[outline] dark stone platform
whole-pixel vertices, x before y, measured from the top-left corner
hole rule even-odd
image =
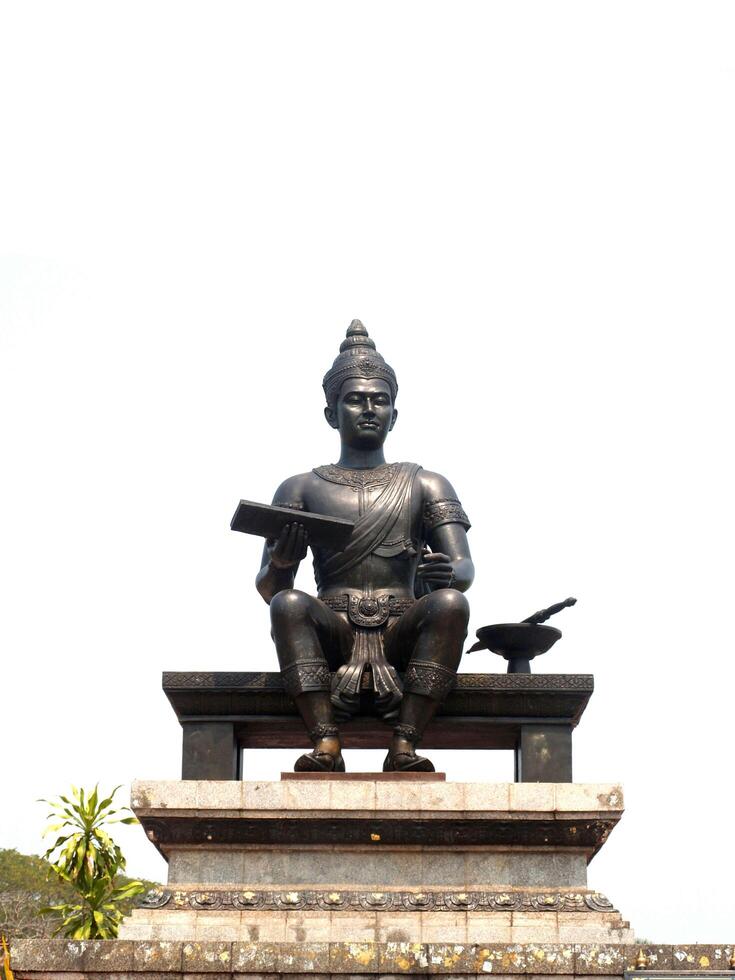
[[[423,736],[422,747],[429,749],[506,749],[515,751],[515,780],[519,782],[572,782],[572,734],[594,690],[593,675],[537,674],[459,674],[456,686]],[[183,728],[182,778],[190,780],[229,780],[242,778],[242,750],[246,748],[306,748],[310,744],[292,700],[285,693],[279,672],[164,672],[163,688]],[[345,748],[386,748],[391,727],[374,715],[367,714],[340,725]]]
[[[383,847],[420,846],[424,848],[450,846],[456,848],[520,847],[530,849],[572,848],[594,854],[602,847],[615,825],[616,820],[600,819],[579,820],[578,815],[565,819],[553,813],[548,820],[535,820],[439,819],[400,821],[393,816],[384,819],[343,817],[330,819],[304,817],[295,822],[280,816],[273,819],[250,819],[239,815],[232,817],[170,816],[164,820],[142,816],[141,822],[149,839],[165,855],[172,848],[205,846],[210,842],[232,848],[243,845],[255,846],[302,845],[329,847],[337,836],[342,846],[363,845],[373,837],[377,837]]]

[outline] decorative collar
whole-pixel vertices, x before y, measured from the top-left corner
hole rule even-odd
[[[318,467],[313,470],[315,474],[326,481],[351,487],[355,489],[364,489],[385,485],[390,482],[400,464],[396,463],[390,464],[386,463],[374,468],[364,469],[345,468],[336,464],[330,464]]]

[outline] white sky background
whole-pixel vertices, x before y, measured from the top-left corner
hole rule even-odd
[[[337,440],[322,418],[321,381],[353,316],[363,320],[399,376],[399,421],[387,447],[388,459],[413,459],[450,477],[470,514],[476,567],[471,627],[519,618],[573,593],[580,602],[557,619],[565,637],[536,670],[595,673],[596,692],[575,736],[575,779],[624,782],[628,812],[590,869],[590,883],[611,897],[640,935],[656,941],[727,941],[733,929],[733,590],[732,347],[735,198],[735,8],[726,2],[269,3],[27,3],[4,6],[0,18],[0,384],[0,621],[2,760],[1,846],[39,852],[45,809],[33,800],[83,784],[179,777],[180,728],[159,687],[162,669],[276,669],[266,609],[253,587],[262,542],[227,529],[238,498],[267,500],[282,477],[337,458]],[[510,754],[432,753],[453,779],[512,779]],[[165,866],[137,827],[119,832],[131,872],[163,880]],[[272,778],[293,762],[294,752],[252,759],[251,773]],[[504,665],[486,653],[464,661],[464,670],[499,670]],[[382,756],[352,752],[347,765],[371,769]],[[298,584],[314,586],[305,567]]]

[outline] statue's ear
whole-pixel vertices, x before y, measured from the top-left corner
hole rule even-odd
[[[391,422],[389,428],[389,432],[393,428],[396,422],[398,413],[397,409],[393,409],[392,417]]]
[[[327,405],[324,409],[324,414],[327,421],[329,425],[333,428],[338,428],[338,422],[336,412],[334,408],[330,405]]]

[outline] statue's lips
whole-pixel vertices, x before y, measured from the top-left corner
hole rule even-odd
[[[362,422],[357,424],[359,428],[367,428],[376,429],[380,428],[380,424],[373,422]]]

